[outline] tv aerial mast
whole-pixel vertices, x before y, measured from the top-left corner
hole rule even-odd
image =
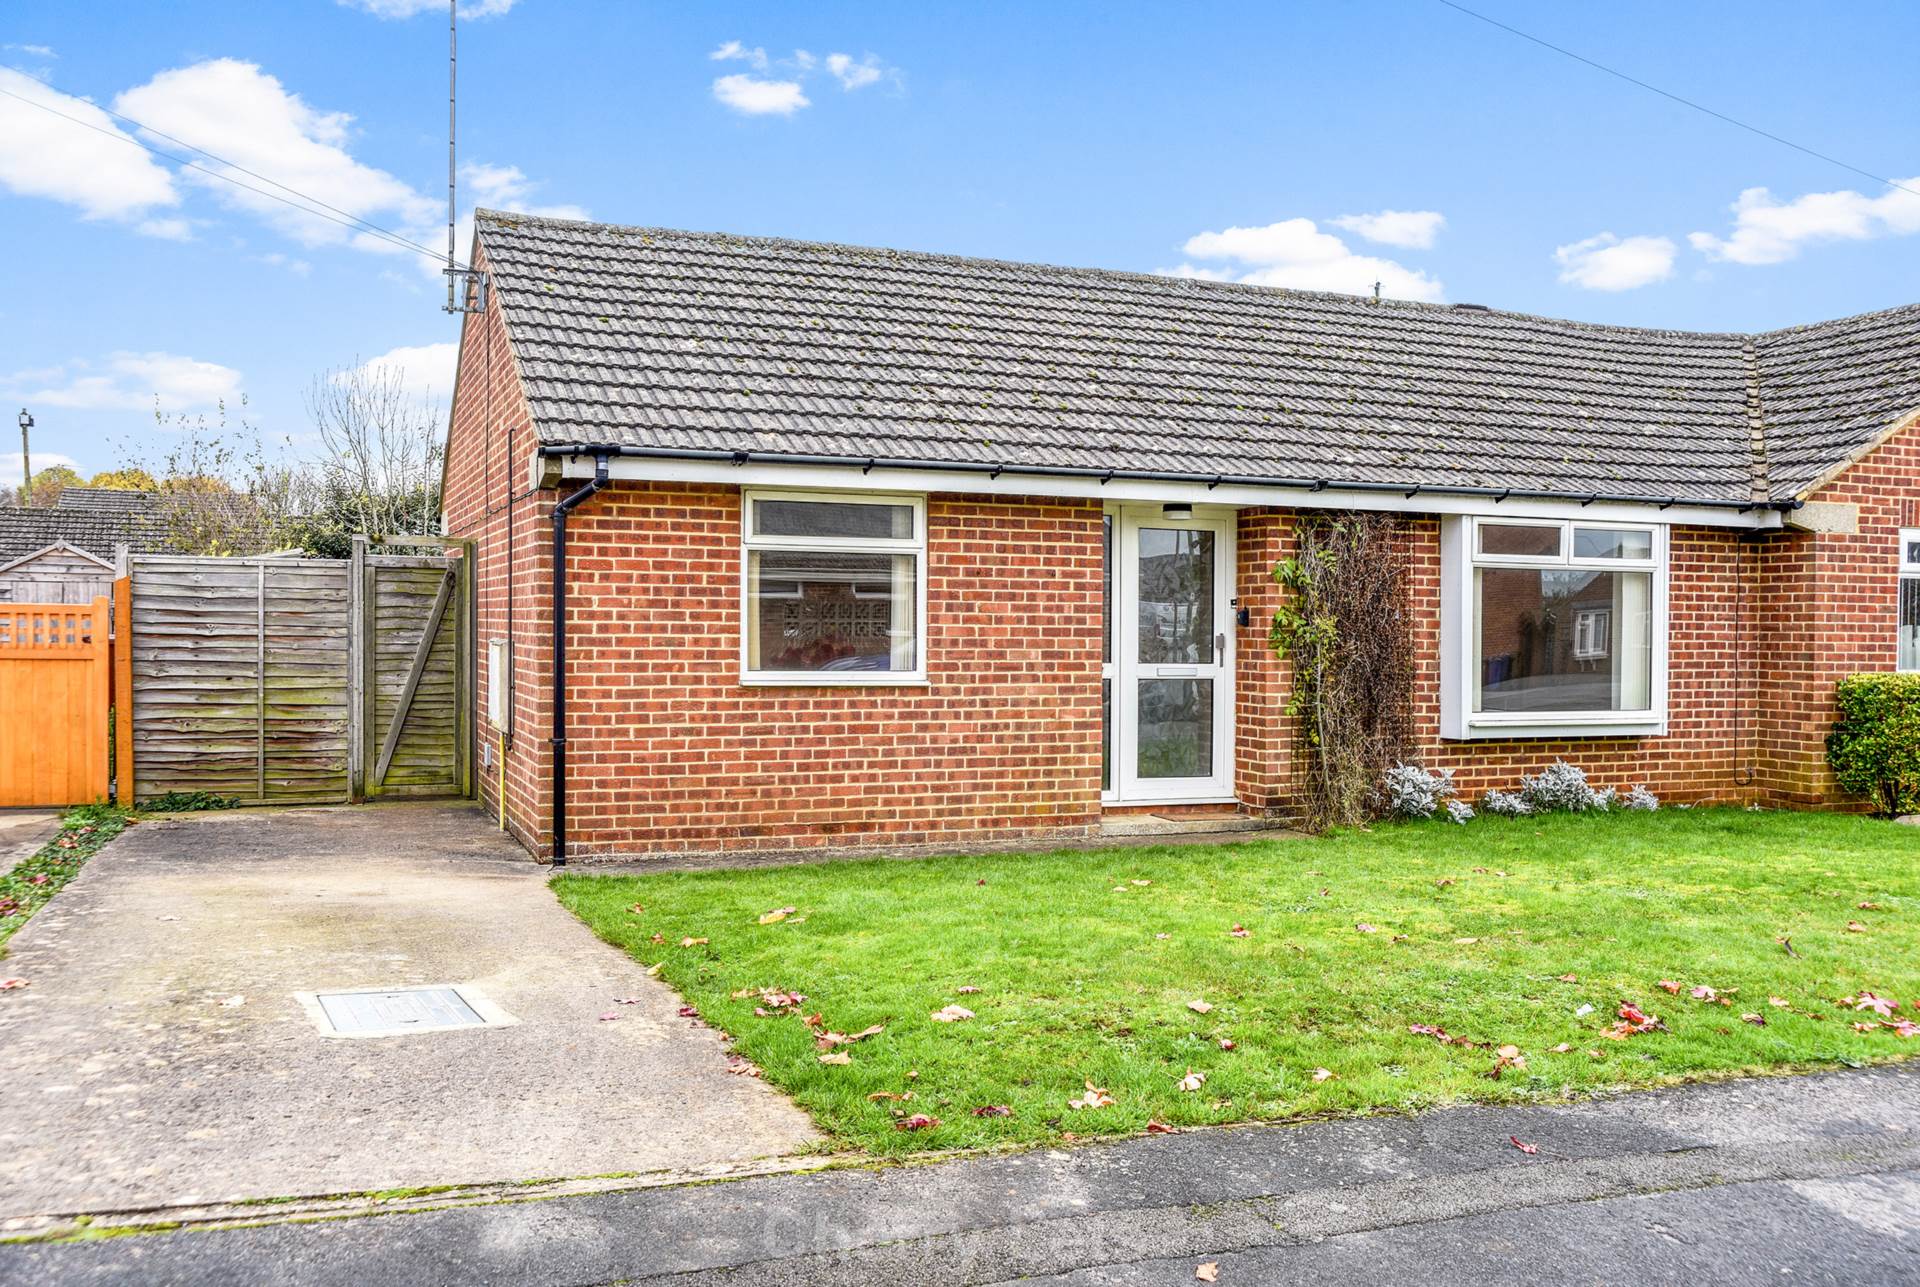
[[[447,247],[444,273],[447,279],[447,295],[443,310],[448,313],[479,313],[485,310],[487,281],[484,273],[456,261],[457,172],[456,163],[457,13],[458,0],[449,0],[449,122]]]

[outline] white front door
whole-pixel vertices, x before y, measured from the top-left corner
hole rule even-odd
[[[1123,506],[1113,512],[1109,554],[1110,651],[1106,677],[1108,698],[1107,798],[1119,802],[1209,802],[1233,797],[1234,636],[1233,621],[1234,526],[1232,515],[1169,518],[1159,505]]]

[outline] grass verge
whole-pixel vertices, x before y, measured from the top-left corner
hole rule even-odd
[[[1197,847],[857,862],[643,877],[570,874],[554,880],[555,893],[602,937],[651,966],[839,1141],[881,1154],[1141,1131],[1152,1121],[1175,1126],[1417,1109],[1455,1101],[1540,1101],[1611,1087],[1889,1058],[1920,1050],[1875,1012],[1835,1004],[1867,992],[1901,1000],[1896,1019],[1920,1020],[1920,844],[1912,830],[1857,817],[1705,810],[1382,827],[1316,839]],[[1622,1005],[1634,1005],[1662,1026],[1616,1040]],[[876,1024],[883,1033],[823,1050],[817,1031],[853,1034]],[[1110,1106],[1074,1108],[1089,1081],[1109,1094]],[[761,990],[804,994],[798,1007],[771,1005]],[[930,1015],[957,1003],[976,1017],[939,1023]],[[940,1119],[936,1126],[900,1129],[914,1113]]]
[[[52,840],[0,878],[0,956],[10,938],[41,907],[72,879],[93,854],[123,830],[130,820],[127,812],[103,804],[73,808],[63,815],[61,829]]]

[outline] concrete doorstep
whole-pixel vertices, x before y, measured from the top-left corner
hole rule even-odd
[[[1193,1283],[1199,1266],[1212,1264],[1221,1283],[1321,1282],[1602,1283],[1920,1283],[1920,1066],[1894,1067],[1663,1090],[1555,1107],[1454,1109],[1413,1117],[1212,1130],[919,1165],[869,1166],[758,1179],[315,1223],[0,1248],[0,1282],[84,1284],[571,1284],[662,1281],[689,1274],[735,1284],[995,1283],[1018,1279],[1076,1284]]]

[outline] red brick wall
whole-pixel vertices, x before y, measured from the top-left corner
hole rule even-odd
[[[1292,683],[1290,666],[1273,655],[1268,639],[1271,622],[1284,594],[1271,575],[1273,567],[1293,551],[1296,511],[1264,508],[1240,510],[1237,527],[1236,593],[1241,607],[1249,612],[1249,626],[1238,629],[1236,657],[1236,737],[1235,796],[1250,813],[1282,812],[1291,806],[1291,766],[1295,750],[1296,722],[1286,714]]]
[[[475,778],[488,809],[498,811],[503,762],[508,826],[530,848],[541,848],[547,837],[550,707],[547,700],[550,657],[550,513],[553,493],[528,491],[527,460],[534,447],[530,419],[497,304],[483,314],[467,316],[462,334],[457,392],[451,418],[443,508],[448,534],[476,542],[476,675],[474,723],[478,739],[490,750],[475,755]],[[498,677],[488,674],[488,641],[512,636],[514,698],[510,737],[502,761],[499,731],[486,718],[485,694]]]
[[[1840,795],[1825,761],[1824,740],[1834,715],[1834,684],[1843,675],[1896,669],[1898,532],[1920,512],[1920,426],[1919,422],[1894,435],[1809,499],[1857,507],[1857,531],[1851,534],[1798,532],[1768,542],[1760,575],[1770,623],[1764,646],[1771,661],[1759,699],[1764,729],[1759,748],[1759,775],[1769,798],[1794,805],[1863,805]]]
[[[574,512],[569,535],[569,853],[682,852],[931,843],[1083,835],[1099,821],[1102,513],[1097,502],[932,496],[928,503],[927,685],[921,686],[747,686],[740,683],[741,579],[740,492],[725,486],[620,483]]]

